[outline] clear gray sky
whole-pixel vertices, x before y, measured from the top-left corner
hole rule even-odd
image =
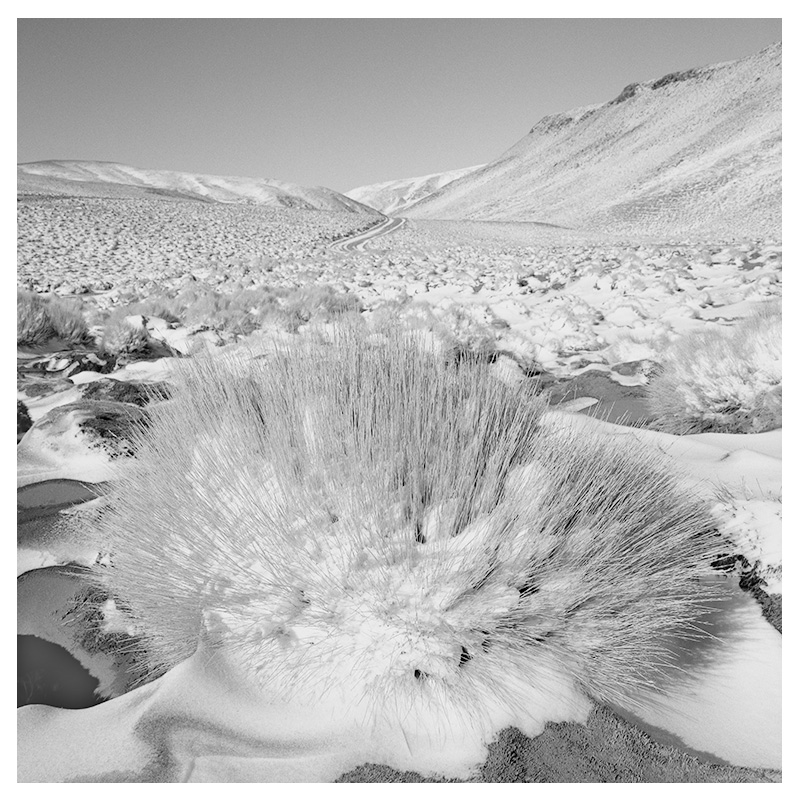
[[[628,83],[660,77],[668,72],[747,56],[782,38],[780,19],[441,19],[227,20],[121,19],[23,19],[18,22],[18,160],[75,159],[116,161],[146,168],[271,178],[343,191],[368,183],[420,175],[479,164],[495,158],[522,137],[543,115],[612,99]]]

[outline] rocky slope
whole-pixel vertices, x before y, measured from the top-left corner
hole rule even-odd
[[[409,218],[539,221],[568,227],[628,234],[657,235],[780,236],[781,182],[781,43],[777,43],[742,60],[695,68],[625,87],[617,97],[605,103],[545,117],[526,136],[495,161],[443,187],[407,210]]]
[[[274,207],[374,213],[373,209],[332,190],[322,187],[305,187],[290,183],[268,179],[197,174],[172,171],[142,169],[112,162],[88,161],[40,161],[18,165],[18,195],[58,195],[98,197],[148,197],[156,196],[226,203],[244,203]]]
[[[384,182],[358,187],[348,191],[347,196],[382,212],[387,215],[399,212],[448,184],[481,168],[482,165],[418,177]]]

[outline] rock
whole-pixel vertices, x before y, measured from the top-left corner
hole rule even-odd
[[[642,374],[647,374],[652,362],[645,359],[641,359],[617,364],[612,367],[613,371],[620,375],[627,376],[632,376]]]
[[[17,379],[17,392],[23,395],[22,400],[32,400],[65,391],[73,387],[72,381],[60,377],[44,378],[24,374],[20,374]]]
[[[141,407],[155,400],[165,400],[170,396],[168,384],[162,382],[152,383],[144,383],[136,381],[126,381],[104,378],[99,380],[81,384],[80,391],[84,399],[94,401],[106,401],[131,404]]]
[[[31,428],[33,424],[26,405],[20,400],[17,401],[17,441],[18,443],[26,432]]]
[[[93,412],[85,417],[78,425],[79,429],[88,438],[89,446],[104,451],[111,459],[133,455],[134,451],[132,436],[137,422],[143,420],[144,416],[139,406],[127,403],[104,401],[92,401],[89,410]],[[82,403],[68,404],[65,409],[83,410],[85,407]]]
[[[97,483],[111,479],[114,475],[113,462],[134,455],[133,435],[135,427],[146,420],[145,412],[138,405],[116,402],[80,400],[55,407],[35,422],[23,437],[18,446],[18,487],[45,480],[70,479]]]
[[[58,373],[61,378],[84,371],[92,371],[104,373],[108,373],[114,370],[116,366],[116,362],[113,356],[104,353],[102,357],[93,352],[80,352],[66,351],[51,354],[25,362],[24,370],[30,372],[43,372],[49,374]]]

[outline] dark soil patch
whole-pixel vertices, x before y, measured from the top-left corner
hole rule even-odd
[[[488,758],[475,777],[466,782],[491,783],[541,782],[546,783],[647,783],[680,782],[714,783],[718,782],[759,783],[780,782],[780,773],[772,770],[756,770],[704,762],[675,748],[655,742],[645,733],[606,708],[598,707],[592,712],[586,725],[575,723],[549,723],[541,735],[531,739],[515,728],[506,728],[489,748]],[[343,774],[336,782],[463,782],[438,778],[425,777],[413,772],[401,772],[383,765],[367,764]]]

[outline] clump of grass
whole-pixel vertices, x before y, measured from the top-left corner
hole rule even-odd
[[[159,294],[150,296],[144,299],[126,306],[124,310],[126,315],[140,315],[148,317],[155,317],[163,319],[169,323],[179,324],[181,321],[182,305],[176,299],[167,295]]]
[[[151,345],[151,339],[144,325],[135,323],[128,319],[128,309],[118,309],[109,316],[105,323],[100,341],[100,351],[114,355],[147,355]]]
[[[429,342],[448,359],[458,360],[463,357],[475,357],[482,361],[495,361],[499,353],[497,334],[498,326],[496,319],[484,308],[468,309],[455,305],[436,313],[429,304],[421,301],[398,303],[386,303],[371,315],[376,325],[393,325],[428,334]]]
[[[285,315],[289,330],[296,331],[298,327],[311,321],[325,323],[333,321],[345,315],[353,315],[361,313],[363,306],[359,298],[353,294],[341,292],[328,285],[313,285],[289,291],[282,295],[280,303],[282,311]]]
[[[664,352],[662,359],[663,371],[650,382],[648,389],[648,403],[658,428],[676,434],[688,434],[705,432],[756,433],[781,427],[782,402],[781,329],[782,316],[780,303],[768,302],[756,314],[742,321],[732,329],[697,333],[679,340]]]
[[[292,332],[308,322],[330,322],[344,315],[361,313],[362,307],[360,299],[352,294],[340,292],[327,285],[291,289],[267,287],[240,288],[236,291],[224,293],[202,285],[186,288],[174,296],[159,295],[115,308],[105,321],[106,337],[112,347],[114,341],[120,340],[120,346],[128,346],[124,341],[126,335],[124,318],[133,315],[162,318],[169,323],[205,327],[239,336],[247,336],[269,323]],[[135,346],[137,342],[131,341],[130,346]]]
[[[56,340],[71,346],[79,346],[91,342],[91,338],[79,304],[50,296],[45,296],[26,291],[17,291],[17,338],[18,346],[38,346]]]
[[[686,492],[668,464],[652,452],[544,424],[546,404],[522,384],[510,386],[494,378],[489,366],[476,357],[447,361],[426,349],[417,335],[399,330],[337,325],[327,341],[309,334],[279,343],[265,356],[241,350],[236,358],[196,358],[184,364],[171,402],[155,406],[136,446],[137,455],[98,520],[96,534],[109,545],[111,565],[97,570],[97,579],[129,614],[144,643],[140,657],[154,676],[192,655],[200,643],[217,651],[269,697],[315,704],[374,720],[434,718],[434,727],[465,719],[483,737],[497,721],[523,726],[538,718],[551,690],[616,702],[663,679],[682,642],[692,640],[712,591],[704,581],[721,542],[703,506]]]

